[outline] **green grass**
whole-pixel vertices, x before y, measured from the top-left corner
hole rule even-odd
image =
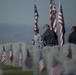
[[[22,68],[20,67],[14,67],[11,65],[0,64],[0,68],[3,70],[22,70]]]
[[[20,67],[15,67],[11,65],[0,64],[0,67],[3,71],[3,75],[33,75],[33,72],[31,71],[22,71],[22,68]]]
[[[5,70],[3,73],[3,75],[33,75],[33,72],[31,71],[27,71],[15,70],[7,70],[9,71]]]

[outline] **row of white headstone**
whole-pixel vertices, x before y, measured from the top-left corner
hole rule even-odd
[[[59,45],[51,47],[47,46],[42,49],[36,47],[32,45],[28,45],[28,44],[21,42],[17,42],[19,43],[11,43],[4,44],[6,52],[6,59],[4,63],[10,65],[16,66],[20,66],[19,63],[19,49],[21,44],[22,53],[23,57],[22,55],[23,58],[22,63],[22,69],[25,70],[33,71],[34,73],[34,75],[51,75],[49,72],[50,68],[52,68],[52,64],[53,58],[57,59],[62,65],[64,68],[64,74],[70,73],[71,71],[75,71],[72,73],[76,74],[75,70],[76,72],[76,65],[75,67],[76,63],[76,45],[72,44],[67,43],[69,44],[64,44],[64,46],[59,46]],[[46,70],[42,73],[40,73],[39,68],[40,54],[40,50],[42,53],[42,55],[45,62],[46,68]],[[31,68],[28,68],[26,64],[25,65],[25,61],[27,57],[27,50],[28,48],[32,61],[33,59],[33,64]],[[13,54],[14,58],[12,63],[9,62],[9,55],[10,45],[12,44],[13,45],[12,50],[13,48]],[[72,58],[70,59],[67,58],[67,56],[69,48],[71,49],[72,54]],[[0,60],[1,62],[1,58],[3,47],[2,43],[0,46]],[[31,61],[30,62],[31,64]]]

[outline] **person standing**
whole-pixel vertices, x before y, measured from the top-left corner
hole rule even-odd
[[[68,37],[68,42],[71,43],[76,44],[76,26],[73,26],[71,30],[71,32]]]
[[[45,24],[43,27],[45,31],[42,37],[42,42],[47,46],[53,46],[58,45],[58,37],[56,33],[52,30],[50,30],[50,28],[48,24]]]
[[[32,40],[32,44],[36,46],[41,48],[42,47],[41,40],[42,37],[40,33],[39,34],[39,30],[38,27],[34,27],[34,36]]]

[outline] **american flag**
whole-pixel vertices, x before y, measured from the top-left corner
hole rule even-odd
[[[21,45],[20,43],[19,55],[19,65],[22,66],[22,61],[23,57],[22,52]]]
[[[51,67],[50,75],[59,75],[64,71],[62,69],[64,68],[59,64],[58,65],[52,68]]]
[[[22,55],[22,51],[20,51],[19,56],[19,65],[22,66],[22,58],[23,60]]]
[[[50,75],[61,75],[63,73],[64,69],[62,65],[55,59],[53,60],[53,64],[49,71],[50,73]]]
[[[27,54],[25,61],[25,65],[30,69],[31,69],[33,65],[33,61],[30,54],[29,50],[27,48],[27,52],[26,56]]]
[[[57,28],[56,19],[56,8],[54,0],[50,0],[50,29],[55,31],[56,32],[57,32]]]
[[[38,27],[38,20],[39,16],[36,4],[36,0],[34,3],[34,27]]]
[[[71,49],[68,49],[67,58],[70,59],[72,58],[72,53]]]
[[[69,44],[68,54],[67,52],[67,58],[70,59],[72,58],[72,54],[71,47]]]
[[[60,44],[62,47],[65,41],[64,39],[65,29],[64,20],[63,13],[61,0],[59,2],[59,10],[58,17],[58,21],[60,25]]]
[[[9,62],[12,62],[13,60],[13,54],[12,43],[10,46],[9,58]]]
[[[42,55],[41,50],[40,52],[40,56],[39,65],[39,69],[41,73],[45,70],[45,65]]]
[[[6,57],[5,46],[3,44],[3,47],[2,58],[1,62],[4,63],[6,59]]]

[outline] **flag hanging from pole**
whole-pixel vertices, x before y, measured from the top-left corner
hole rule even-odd
[[[65,30],[64,20],[63,13],[62,5],[61,0],[59,0],[59,10],[58,17],[58,21],[60,25],[60,44],[62,47],[65,42],[64,38]]]
[[[31,69],[33,65],[33,61],[30,54],[29,49],[26,50],[27,55],[26,53],[25,65],[30,69]]]
[[[37,27],[38,29],[38,20],[39,16],[36,4],[36,0],[34,3],[34,27]]]
[[[42,55],[41,51],[40,50],[40,54],[39,65],[39,69],[41,73],[46,69],[45,66],[45,65]]]
[[[12,43],[10,46],[9,58],[9,62],[12,62],[13,60],[13,54]]]
[[[68,50],[67,57],[68,59],[72,59],[72,52],[70,48]]]
[[[69,49],[68,50],[67,57],[68,59],[72,59],[72,54],[71,45],[69,43]]]
[[[55,1],[54,0],[50,0],[50,29],[55,31],[56,32],[57,32],[57,28],[56,17],[56,10]]]
[[[1,62],[4,63],[6,59],[6,57],[5,46],[3,44],[3,47],[2,58]]]
[[[19,54],[19,65],[22,66],[23,55],[22,54],[21,44],[20,43]]]

